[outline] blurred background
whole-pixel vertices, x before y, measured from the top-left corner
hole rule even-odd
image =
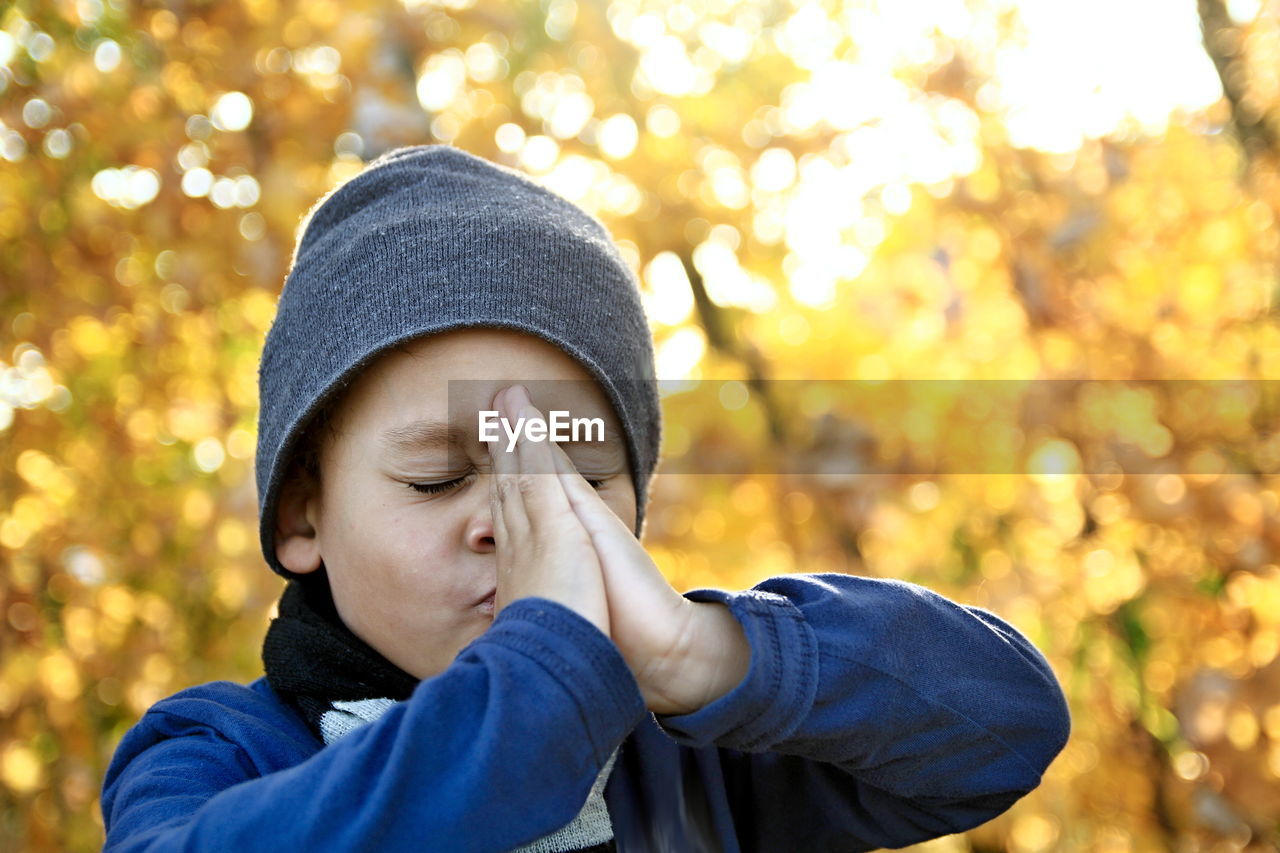
[[[1228,443],[1169,424],[1161,381],[1280,378],[1277,211],[1280,207],[1280,4],[1270,0],[754,0],[486,0],[157,2],[55,0],[3,4],[0,35],[0,850],[91,851],[103,843],[98,786],[118,739],[154,701],[193,683],[260,676],[260,643],[282,585],[258,552],[254,476],[257,362],[301,216],[318,197],[394,145],[444,142],[524,171],[603,219],[642,280],[662,379],[729,379],[711,408],[685,392],[666,395],[666,452],[760,454],[758,472],[659,476],[645,542],[674,585],[743,588],[778,572],[836,571],[909,580],[1008,618],[1048,656],[1071,700],[1074,735],[1037,790],[985,827],[912,848],[931,851],[1239,851],[1280,847],[1280,431],[1266,394],[1248,394],[1212,413]],[[1068,395],[972,440],[1075,460],[1094,457],[1099,411],[1120,407],[1147,473],[1089,464],[1060,473],[929,474],[916,464],[869,476],[767,475],[771,452],[929,458],[938,429],[902,429],[905,444],[881,445],[854,414],[776,400],[777,379],[1113,379],[1111,401]],[[908,405],[876,416],[914,424]]]

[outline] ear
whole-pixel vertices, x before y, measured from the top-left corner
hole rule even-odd
[[[295,471],[282,482],[277,514],[276,539],[275,544],[277,558],[284,567],[292,572],[303,574],[315,571],[322,563],[315,523],[318,505],[315,483],[308,476],[300,475]]]

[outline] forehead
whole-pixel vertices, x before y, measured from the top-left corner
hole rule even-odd
[[[473,427],[477,411],[491,408],[494,395],[505,386],[520,382],[528,388],[536,405],[545,412],[550,408],[566,409],[575,417],[603,417],[607,429],[617,430],[617,419],[603,389],[577,361],[551,343],[522,332],[499,329],[463,329],[412,341],[383,353],[359,374],[342,400],[340,416],[345,425],[358,431],[395,432],[391,441],[447,438],[431,423]]]
[[[412,457],[424,451],[464,451],[479,445],[477,418],[474,412],[460,420],[437,420],[429,418],[419,418],[385,428],[376,434],[377,447],[382,454],[395,459]],[[563,448],[573,453],[576,460],[583,461],[609,462],[625,457],[625,441],[614,423],[606,421],[601,440],[585,430],[574,434],[567,425],[560,429],[568,438],[557,443]]]

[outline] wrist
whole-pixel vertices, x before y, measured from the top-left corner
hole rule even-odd
[[[741,624],[725,604],[716,602],[696,602],[695,606],[702,608],[705,615],[703,624],[708,638],[699,645],[708,653],[709,661],[707,665],[708,678],[705,698],[693,711],[721,698],[745,680],[749,668],[751,652],[749,641]]]
[[[744,630],[727,605],[717,602],[691,602],[687,637],[672,676],[657,693],[658,697],[645,696],[651,711],[667,715],[690,714],[723,697],[743,681],[750,667],[751,649]]]

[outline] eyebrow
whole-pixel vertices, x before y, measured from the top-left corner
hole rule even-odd
[[[381,434],[380,440],[384,447],[395,453],[405,453],[426,447],[436,447],[462,444],[464,438],[461,431],[446,422],[426,419],[409,422],[401,426],[389,428]]]
[[[461,446],[470,438],[460,429],[447,422],[428,419],[420,419],[395,427],[388,428],[380,435],[380,443],[392,453],[407,453],[424,448],[443,447],[452,445]],[[606,427],[603,441],[583,440],[557,442],[562,447],[579,447],[591,449],[613,450],[622,446],[620,436],[614,431]]]

